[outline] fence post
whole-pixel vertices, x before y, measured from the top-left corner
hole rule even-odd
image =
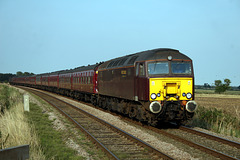
[[[24,111],[28,111],[29,113],[29,95],[25,94],[24,95]]]

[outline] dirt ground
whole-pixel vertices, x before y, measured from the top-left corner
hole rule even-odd
[[[240,118],[240,95],[227,95],[209,94],[196,94],[195,100],[198,104],[199,105],[204,107],[208,107],[217,108],[221,109],[239,118]]]

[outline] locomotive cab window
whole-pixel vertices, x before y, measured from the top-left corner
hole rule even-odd
[[[192,73],[191,63],[189,62],[171,62],[171,70],[172,74],[186,74],[188,75]]]
[[[148,75],[154,75],[165,74],[169,74],[169,67],[168,62],[152,62],[148,63]]]

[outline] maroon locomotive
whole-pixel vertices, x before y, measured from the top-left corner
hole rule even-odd
[[[14,77],[11,82],[12,84],[29,86],[54,92],[81,100],[89,101],[93,104],[102,108],[129,116],[134,119],[154,125],[160,122],[172,121],[181,124],[192,118],[197,107],[197,105],[194,99],[194,77],[192,61],[191,59],[177,50],[169,49],[156,49],[137,53],[117,58],[101,63],[93,65],[85,66],[69,70],[60,71],[28,77]]]

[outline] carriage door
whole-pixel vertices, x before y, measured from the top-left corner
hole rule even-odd
[[[148,100],[148,89],[149,87],[148,82],[149,84],[148,79],[146,76],[146,69],[145,65],[146,66],[144,62],[139,62],[141,63],[136,63],[135,82],[135,95],[134,99],[135,101],[144,100]]]

